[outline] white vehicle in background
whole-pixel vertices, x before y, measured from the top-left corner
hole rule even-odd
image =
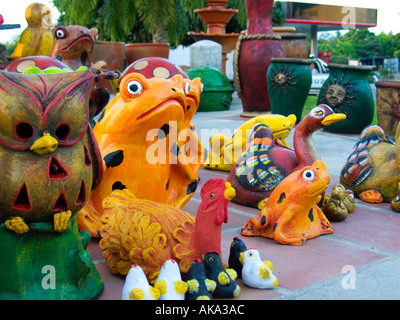
[[[323,84],[326,80],[328,78],[329,74],[328,64],[322,60],[317,58],[316,58],[311,59],[315,68],[312,71],[312,82],[311,87],[309,93],[311,95],[318,95]]]

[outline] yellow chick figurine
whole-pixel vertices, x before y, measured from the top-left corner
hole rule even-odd
[[[242,279],[245,285],[253,288],[264,289],[269,289],[278,286],[278,279],[274,276],[272,272],[273,266],[270,261],[262,261],[258,250],[254,249],[249,249],[240,253],[239,261],[243,264],[242,275]]]
[[[160,297],[159,300],[185,300],[185,294],[188,288],[187,282],[182,281],[181,275],[178,263],[172,259],[168,259],[163,265],[160,270],[157,280],[154,285],[154,288],[158,289],[160,293]]]
[[[11,55],[11,59],[17,59],[22,57],[38,55],[48,56],[51,50],[54,41],[52,29],[53,25],[51,23],[51,12],[50,8],[43,4],[39,3],[32,3],[26,8],[25,17],[28,24],[27,28],[21,33],[19,41],[14,51]]]
[[[153,287],[149,284],[146,276],[143,271],[141,267],[136,264],[133,264],[125,280],[124,286],[122,292],[122,300],[158,300],[160,296],[159,290]]]

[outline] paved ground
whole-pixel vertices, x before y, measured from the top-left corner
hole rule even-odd
[[[258,249],[263,259],[272,261],[274,265],[274,274],[279,278],[279,286],[272,290],[258,290],[247,287],[238,279],[241,290],[238,300],[287,300],[294,299],[315,300],[326,299],[361,300],[400,299],[400,215],[392,211],[389,204],[371,205],[358,200],[355,211],[343,222],[332,223],[334,233],[309,240],[302,246],[298,247],[279,244],[273,240],[259,237],[245,237],[240,234],[240,229],[249,217],[260,214],[257,209],[241,206],[231,202],[229,206],[229,222],[223,226],[222,246],[223,262],[227,264],[230,244],[233,237],[238,236],[244,240],[248,248],[254,247]],[[340,170],[359,135],[332,134],[321,130],[313,135],[318,152],[327,165],[331,178],[329,192],[334,184],[338,183]],[[204,145],[208,148],[208,137],[200,134],[202,129],[225,130],[230,133],[247,119],[239,117],[242,111],[241,102],[235,95],[230,111],[201,113],[195,114],[194,123]],[[124,279],[110,273],[98,245],[98,240],[93,239],[88,248],[105,283],[105,289],[99,299],[120,299]],[[200,190],[205,181],[214,177],[226,178],[228,173],[201,168],[199,172],[200,184],[196,192],[184,209],[195,215],[200,201]],[[291,145],[292,133],[286,141]]]

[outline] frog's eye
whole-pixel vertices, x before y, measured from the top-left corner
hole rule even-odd
[[[63,28],[59,28],[55,31],[55,35],[57,39],[61,39],[65,38],[67,33],[65,29]]]
[[[303,172],[303,179],[308,182],[310,182],[314,180],[315,178],[315,173],[311,170],[307,170]]]
[[[127,87],[126,87],[129,94],[134,95],[138,95],[142,93],[142,86],[140,82],[136,80],[132,80],[127,83]]]
[[[185,94],[188,94],[190,90],[190,86],[188,82],[186,82],[185,85]]]

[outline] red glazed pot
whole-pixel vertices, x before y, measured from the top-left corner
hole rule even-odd
[[[242,101],[243,111],[242,116],[254,116],[271,110],[267,90],[266,75],[267,71],[273,57],[285,57],[285,52],[279,36],[273,33],[272,26],[272,16],[273,0],[246,0],[246,4],[248,19],[247,35],[242,35],[240,39],[241,43],[237,46],[238,64],[238,73],[240,84],[237,90]]]

